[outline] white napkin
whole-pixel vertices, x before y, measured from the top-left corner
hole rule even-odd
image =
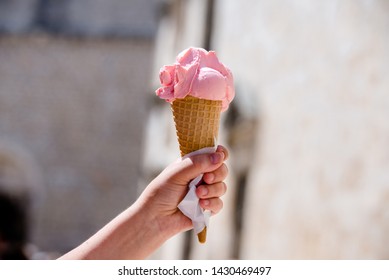
[[[199,199],[195,192],[196,188],[201,181],[204,174],[201,174],[190,182],[188,187],[189,189],[187,194],[178,206],[178,207],[183,214],[191,219],[193,223],[194,230],[196,234],[200,233],[204,229],[205,225],[208,229],[209,224],[209,219],[211,215],[210,211],[202,209],[199,204]],[[208,153],[212,153],[216,151],[216,147],[206,147],[188,154],[183,157],[183,159],[191,156]]]

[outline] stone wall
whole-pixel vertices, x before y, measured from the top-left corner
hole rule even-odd
[[[228,194],[224,198],[224,210],[212,220],[207,244],[200,246],[194,241],[176,237],[154,257],[179,258],[189,241],[190,252],[187,258],[298,259],[373,259],[388,258],[389,214],[387,205],[389,194],[389,120],[388,109],[389,39],[387,35],[389,5],[384,0],[360,1],[231,1],[227,0],[195,1],[173,1],[172,13],[164,19],[158,34],[165,40],[157,46],[157,59],[159,65],[171,62],[179,51],[192,45],[216,50],[221,60],[230,67],[234,75],[237,94],[232,106],[223,118],[220,142],[228,146],[231,152]],[[171,128],[170,113],[162,105],[153,109],[150,119],[155,128],[161,123]],[[160,144],[170,153],[177,149],[174,137],[168,137]],[[212,21],[203,16],[209,12],[209,2],[214,2]],[[206,46],[203,36],[211,30],[210,44]],[[197,25],[191,18],[199,18],[201,23]]]
[[[4,0],[0,0],[0,32],[15,34],[24,34],[34,32],[47,32],[53,34],[60,34],[73,35],[85,37],[101,36],[110,37],[153,38],[157,32],[159,15],[164,2],[164,0],[111,0],[109,1],[99,0],[14,0],[10,1]]]
[[[233,71],[238,88],[236,101],[246,99],[250,96],[257,106],[261,125],[257,132],[256,145],[253,149],[244,206],[242,245],[239,257],[246,259],[385,259],[389,257],[389,207],[389,109],[389,39],[388,35],[389,17],[389,6],[387,1],[332,1],[217,1],[213,45]]]
[[[14,195],[26,195],[33,200],[29,209],[32,220],[30,241],[35,247],[29,247],[37,258],[54,257],[78,245],[103,225],[131,204],[139,194],[138,185],[142,176],[141,159],[143,137],[149,104],[153,91],[150,86],[150,75],[153,53],[153,39],[157,30],[161,0],[146,1],[138,0],[90,1],[17,0],[0,2],[0,190],[4,189]],[[54,252],[54,255],[45,255],[40,252]]]
[[[93,13],[89,13],[90,1],[19,0],[0,2],[0,28],[4,35],[0,38],[0,175],[21,176],[39,201],[34,207],[35,219],[32,230],[32,241],[44,251],[65,251],[77,245],[132,202],[150,179],[179,155],[169,106],[159,99],[150,100],[158,81],[158,67],[171,62],[179,51],[192,45],[213,48],[234,73],[237,95],[228,113],[224,114],[219,142],[230,147],[228,193],[224,198],[224,211],[212,218],[207,244],[199,246],[194,235],[180,235],[167,242],[152,258],[175,259],[179,258],[206,259],[370,259],[388,258],[389,214],[387,205],[389,201],[389,120],[388,110],[389,38],[387,34],[389,6],[385,0],[355,1],[260,1],[204,0],[172,1],[162,9],[164,15],[158,27],[157,46],[153,61],[153,37],[158,25],[151,10],[140,12],[146,2],[158,6],[161,1],[94,1]],[[138,8],[125,14],[123,7],[131,4]],[[127,17],[134,11],[145,17],[139,18]],[[210,3],[214,4],[210,21]],[[139,24],[149,16],[148,24]],[[139,25],[136,32],[129,27]]]
[[[0,39],[0,142],[9,143],[29,153],[37,165],[43,178],[43,190],[40,194],[40,205],[33,229],[32,241],[45,251],[65,251],[75,246],[124,209],[137,197],[138,182],[141,172],[139,164],[144,130],[142,119],[146,117],[148,97],[151,93],[148,82],[151,60],[152,45],[150,41],[92,40],[65,39],[45,37],[9,37]]]

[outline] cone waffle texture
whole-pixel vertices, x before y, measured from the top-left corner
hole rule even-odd
[[[182,99],[176,99],[172,104],[172,110],[175,123],[177,136],[182,156],[205,147],[211,147],[215,146],[215,140],[217,139],[220,120],[220,115],[222,107],[222,102],[218,101],[201,99],[190,96],[188,96]]]

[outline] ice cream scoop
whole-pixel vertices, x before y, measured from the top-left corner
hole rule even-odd
[[[161,87],[156,90],[156,95],[169,102],[172,102],[176,99],[182,99],[189,95],[197,98],[209,100],[218,100],[222,101],[222,111],[226,111],[235,94],[232,73],[224,64],[219,61],[214,51],[207,51],[202,48],[195,48],[191,47],[181,52],[177,57],[176,62],[172,65],[163,66],[160,71],[160,77]]]

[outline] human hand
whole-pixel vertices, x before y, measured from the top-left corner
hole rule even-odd
[[[178,233],[192,228],[192,223],[190,219],[184,215],[177,207],[187,193],[189,182],[200,174],[204,174],[203,181],[196,191],[197,195],[200,199],[199,203],[202,208],[209,210],[214,214],[218,213],[223,207],[223,203],[220,198],[226,191],[226,186],[223,181],[228,174],[228,170],[224,162],[228,157],[228,152],[226,148],[222,146],[218,146],[215,153],[192,156],[183,160],[176,161],[170,165],[157,177],[150,183],[137,201],[140,205],[140,209],[148,212],[149,216],[146,220],[151,220],[156,221],[161,234],[164,234],[168,238]]]
[[[143,259],[149,256],[169,238],[178,233],[192,228],[192,222],[177,207],[188,191],[188,183],[200,174],[204,174],[202,184],[195,190],[200,199],[200,206],[217,214],[222,208],[223,204],[220,198],[226,191],[226,186],[223,182],[229,172],[224,162],[228,156],[226,148],[219,146],[215,153],[198,155],[177,161],[169,166],[149,184],[135,203],[116,217],[90,238],[79,246],[61,257],[61,259]]]

